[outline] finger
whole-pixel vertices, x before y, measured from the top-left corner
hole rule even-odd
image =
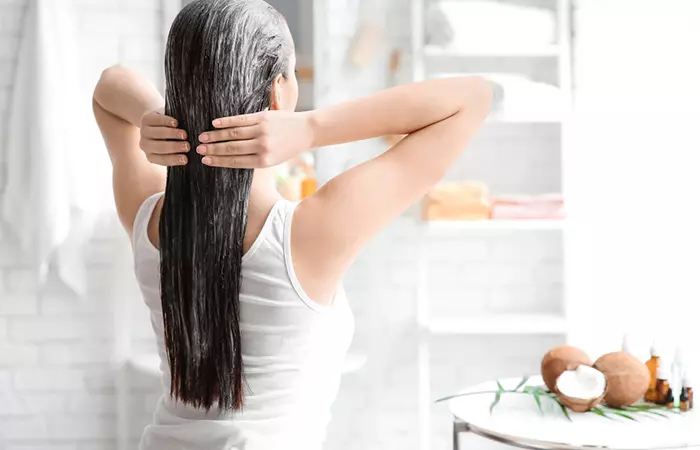
[[[202,133],[199,137],[199,141],[205,143],[248,140],[253,139],[261,135],[263,130],[263,125],[258,124],[245,127],[236,127]]]
[[[196,149],[197,153],[204,155],[227,156],[235,156],[252,155],[260,153],[260,145],[254,140],[247,140],[245,141],[232,141],[213,144],[199,145]]]
[[[179,140],[183,140],[187,139],[187,135],[186,131],[175,128],[158,126],[147,126],[142,129],[142,136],[152,139],[160,140],[167,139]]]
[[[244,156],[207,156],[202,159],[203,164],[214,167],[235,168],[260,168],[265,166],[257,155],[246,155]]]
[[[150,154],[147,159],[152,163],[163,166],[179,166],[186,165],[188,160],[185,155],[168,155]]]
[[[215,128],[222,128],[241,127],[254,125],[260,123],[264,118],[267,111],[260,111],[260,112],[215,119],[212,123]]]
[[[186,142],[181,142],[160,140],[148,139],[143,139],[140,144],[140,147],[145,150],[150,154],[158,154],[165,155],[169,154],[186,153],[190,151],[190,145]]]
[[[172,127],[177,127],[178,123],[176,119],[165,115],[155,114],[147,114],[143,119],[143,125],[157,126]]]

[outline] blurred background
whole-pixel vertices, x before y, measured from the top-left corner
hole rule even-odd
[[[660,341],[666,359],[684,349],[684,365],[692,367],[699,354],[700,236],[699,194],[700,3],[695,0],[267,0],[287,17],[296,45],[301,92],[299,110],[322,107],[404,82],[465,73],[485,74],[498,85],[496,107],[484,129],[439,187],[370,244],[346,277],[346,287],[356,319],[356,332],[329,430],[327,449],[450,449],[452,421],[447,406],[433,400],[482,381],[539,372],[540,357],[551,347],[568,341],[594,356],[620,349],[626,334],[629,349],[646,361],[653,339]],[[138,69],[163,88],[163,51],[169,25],[184,0],[0,0],[0,201],[3,205],[0,233],[0,450],[119,450],[135,448],[144,425],[148,423],[160,391],[150,319],[133,279],[128,239],[118,225],[112,205],[108,159],[90,115],[90,93],[103,69],[118,62]],[[396,136],[318,150],[304,166],[320,183],[386,149]],[[496,448],[494,444],[470,437],[472,449]]]

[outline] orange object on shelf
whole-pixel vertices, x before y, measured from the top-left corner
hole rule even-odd
[[[301,185],[301,199],[305,199],[315,193],[317,189],[317,181],[314,177],[308,176],[302,180]]]
[[[444,183],[433,188],[424,198],[422,204],[422,220],[488,220],[491,215],[491,201],[488,187],[483,183],[475,181],[457,183]]]

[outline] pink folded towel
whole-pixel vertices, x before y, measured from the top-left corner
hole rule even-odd
[[[564,204],[563,197],[559,194],[547,194],[536,196],[525,196],[521,195],[513,196],[500,196],[493,199],[492,213],[491,218],[495,220],[534,219],[561,219],[565,217]]]

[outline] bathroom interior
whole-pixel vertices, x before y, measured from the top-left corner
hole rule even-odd
[[[285,16],[296,45],[300,111],[321,108],[400,84],[464,74],[480,74],[494,82],[494,107],[482,130],[441,183],[370,243],[343,281],[355,319],[355,330],[324,445],[327,450],[438,450],[454,448],[454,411],[441,399],[488,380],[540,375],[542,358],[549,349],[566,344],[583,349],[593,358],[623,349],[645,363],[656,346],[663,357],[700,380],[700,193],[699,83],[700,1],[682,0],[266,0]],[[164,91],[163,56],[169,25],[188,0],[0,0],[0,413],[0,450],[135,450],[161,394],[159,361],[149,315],[135,280],[129,240],[119,224],[113,204],[109,160],[90,110],[91,93],[103,69],[118,63],[137,69]],[[338,174],[386,151],[402,136],[386,137],[318,149],[279,168],[278,185],[285,198],[300,200]],[[458,436],[463,448],[482,450],[510,448],[479,435]]]

